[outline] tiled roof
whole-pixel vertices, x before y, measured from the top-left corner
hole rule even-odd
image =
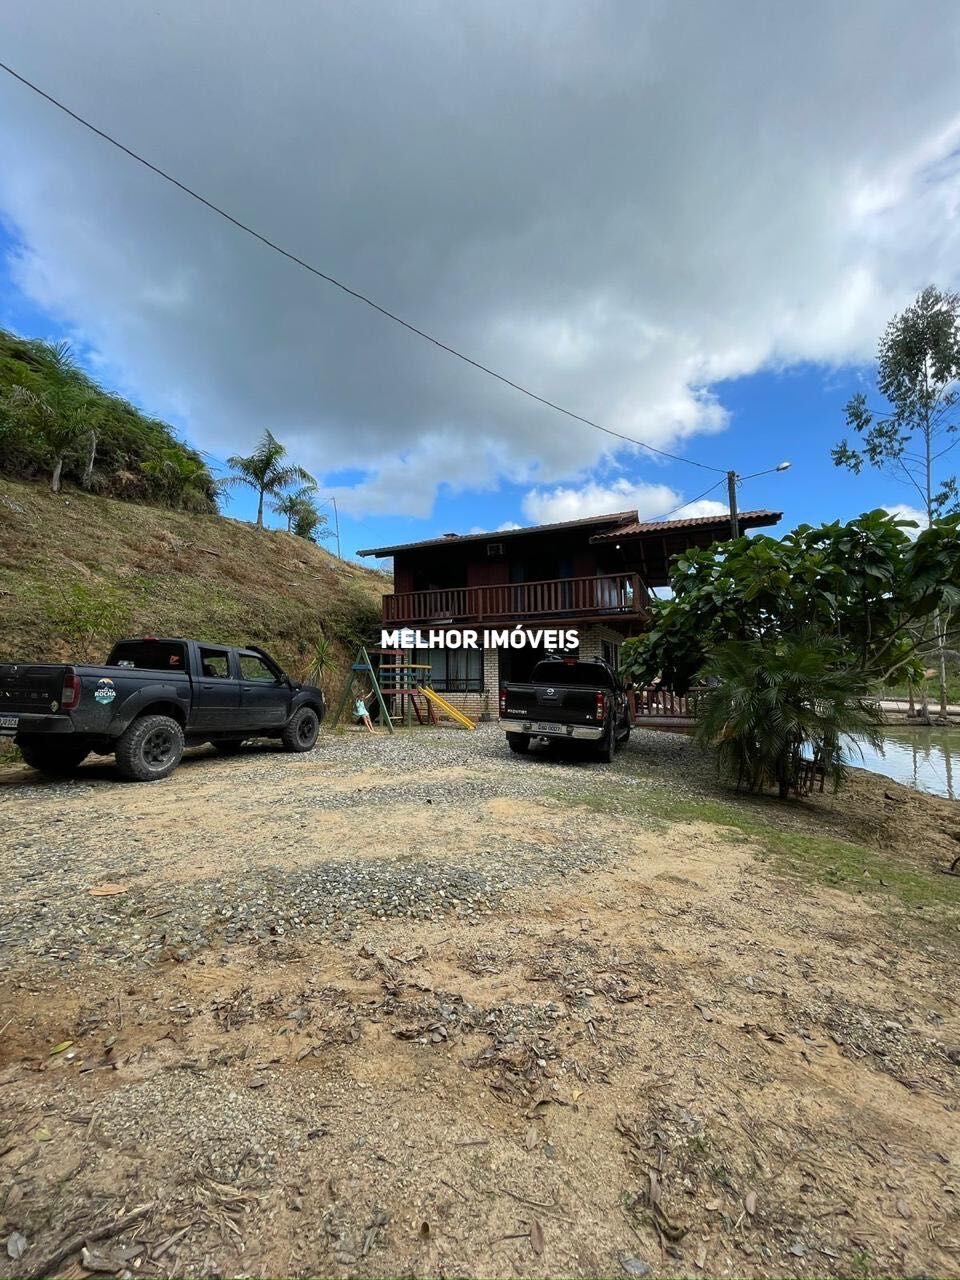
[[[358,556],[388,556],[400,551],[483,541],[497,541],[518,536],[582,527],[599,526],[618,524],[637,519],[637,511],[623,511],[609,514],[543,525],[496,531],[492,530],[474,534],[449,534],[437,538],[385,547],[357,551]]]
[[[729,518],[725,513],[677,520],[641,521],[635,519],[591,537],[590,542],[615,541],[622,538],[709,527],[726,528],[729,524]],[[738,522],[741,529],[770,526],[778,523],[782,516],[782,512],[763,510],[739,512]]]

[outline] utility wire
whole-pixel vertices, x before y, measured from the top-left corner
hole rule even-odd
[[[426,341],[538,403],[585,425],[662,457],[721,474],[723,469],[672,453],[640,441],[602,425],[532,391],[413,324],[372,299],[304,260],[234,216],[86,119],[5,63],[0,62],[0,69],[81,125],[184,193],[275,252]]]
[[[678,511],[697,502],[706,497],[724,483],[723,478],[713,484],[706,490],[692,499],[685,500],[667,512],[653,517],[646,517],[642,523],[664,520]]]

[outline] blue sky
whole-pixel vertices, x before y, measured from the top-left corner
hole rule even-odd
[[[653,446],[743,474],[791,460],[791,471],[744,482],[740,505],[784,509],[783,528],[914,500],[895,480],[837,472],[828,454],[843,432],[843,403],[863,383],[884,325],[926,285],[960,286],[960,110],[955,86],[960,9],[952,0],[868,0],[788,6],[568,0],[534,8],[502,0],[419,0],[415,6],[285,0],[283,27],[259,0],[171,0],[133,10],[109,0],[48,0],[16,8],[5,27],[5,60],[67,106],[294,254],[537,393]],[[15,81],[0,73],[0,319],[24,334],[71,338],[97,376],[214,456],[249,452],[268,427],[339,503],[343,552],[441,533],[540,522],[637,507],[646,519],[699,497],[714,473],[655,460],[542,407],[422,341],[231,226]],[[721,509],[723,490],[694,505],[690,515]],[[238,493],[228,510],[249,517],[252,500]]]

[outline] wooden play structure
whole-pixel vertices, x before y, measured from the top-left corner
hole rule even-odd
[[[358,675],[366,676],[376,697],[384,727],[392,735],[396,721],[411,728],[415,720],[418,725],[438,725],[441,715],[470,730],[475,730],[475,723],[429,686],[428,678],[421,673],[430,671],[430,665],[407,661],[403,649],[371,649],[361,646],[350,669],[334,714],[328,722],[331,728],[336,727],[353,695]],[[394,708],[392,714],[387,699],[392,700]]]

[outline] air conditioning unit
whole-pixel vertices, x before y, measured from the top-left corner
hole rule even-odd
[[[502,556],[504,552],[502,543],[488,543],[486,549],[488,557]]]

